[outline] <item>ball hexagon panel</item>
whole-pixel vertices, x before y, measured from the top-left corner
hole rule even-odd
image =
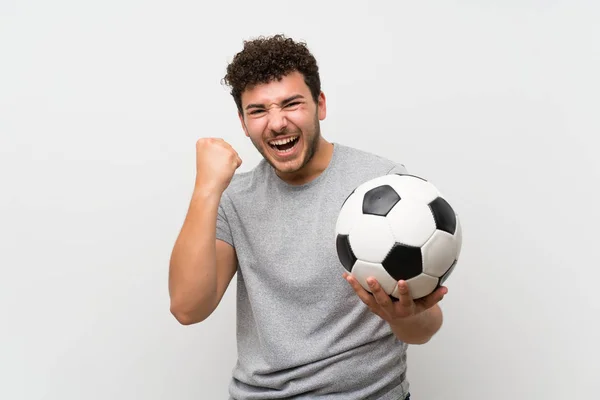
[[[357,219],[362,213],[362,195],[358,195],[355,190],[345,200],[338,216],[335,229],[337,234],[341,234],[346,235],[350,232],[351,227],[355,224]]]
[[[409,288],[410,294],[413,299],[417,299],[426,296],[435,290],[438,286],[439,281],[438,278],[432,277],[428,275],[423,273],[411,279],[406,281]],[[393,293],[392,291],[392,296],[399,298],[398,289],[397,286]]]
[[[431,183],[424,179],[414,175],[406,174],[394,174],[392,179],[389,180],[388,184],[392,186],[402,199],[410,199],[427,204],[429,203],[441,195],[437,188]]]
[[[378,281],[382,288],[388,295],[392,293],[394,289],[397,285],[397,281],[392,278],[386,271],[380,263],[371,263],[360,260],[357,260],[352,269],[352,274],[364,288],[368,288],[367,278],[373,277]]]
[[[383,261],[392,248],[395,242],[385,217],[360,214],[351,228],[349,234],[349,243],[352,250],[357,259],[368,262],[379,263]]]
[[[429,239],[436,229],[436,223],[430,210],[425,204],[419,201],[406,199],[403,198],[390,212],[385,218],[391,229],[395,241],[409,246],[420,247]]]
[[[429,240],[424,245],[422,248],[423,260],[423,272],[434,277],[441,277],[451,266],[457,258],[458,249],[457,248],[457,237],[441,230],[436,230]]]
[[[366,192],[363,199],[362,213],[367,214],[381,216],[386,216],[395,205],[400,201],[400,197],[396,191],[389,185],[381,185]]]
[[[422,250],[418,247],[414,247],[396,243],[389,253],[381,263],[390,276],[394,278],[396,281],[403,280],[408,280],[422,273]]]
[[[348,235],[338,234],[336,238],[336,247],[338,256],[341,263],[345,269],[349,272],[351,272],[353,266],[357,260],[350,246]]]
[[[439,197],[429,203],[429,207],[432,213],[436,224],[436,228],[440,230],[445,231],[451,234],[454,234],[456,229],[456,215],[454,211],[448,202],[442,197]]]

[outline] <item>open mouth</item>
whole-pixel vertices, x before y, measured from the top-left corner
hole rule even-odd
[[[287,153],[291,152],[299,141],[299,136],[295,136],[282,139],[274,140],[268,143],[273,149],[280,153]]]

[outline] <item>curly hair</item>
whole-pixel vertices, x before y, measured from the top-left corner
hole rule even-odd
[[[296,71],[302,74],[315,102],[317,102],[321,89],[321,85],[318,66],[315,58],[311,53],[304,42],[297,42],[281,34],[269,37],[261,36],[252,40],[246,40],[242,50],[236,54],[231,62],[227,67],[226,74],[222,82],[231,87],[231,94],[240,113],[242,113],[241,96],[244,90],[257,84],[268,83],[274,80],[280,80],[283,76]]]

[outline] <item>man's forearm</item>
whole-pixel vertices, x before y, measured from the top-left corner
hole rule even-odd
[[[427,310],[415,316],[402,319],[390,325],[397,338],[408,344],[423,344],[429,341],[434,334],[441,328],[443,320],[443,316],[440,308],[437,304]]]
[[[169,280],[168,285],[171,302],[171,311],[181,323],[187,324],[200,321],[206,318],[216,307],[217,287],[216,246],[216,222],[220,197],[221,196],[194,191],[184,223],[173,249],[169,266]]]

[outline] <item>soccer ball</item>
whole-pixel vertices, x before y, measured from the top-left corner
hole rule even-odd
[[[397,285],[399,280],[406,280],[412,299],[421,298],[431,293],[445,282],[456,266],[462,248],[462,231],[459,217],[449,203],[432,183],[418,176],[407,174],[389,174],[372,179],[356,187],[343,203],[339,212],[335,229],[336,250],[341,264],[370,293],[366,279],[371,276],[377,279],[384,291],[395,301],[399,297]]]

